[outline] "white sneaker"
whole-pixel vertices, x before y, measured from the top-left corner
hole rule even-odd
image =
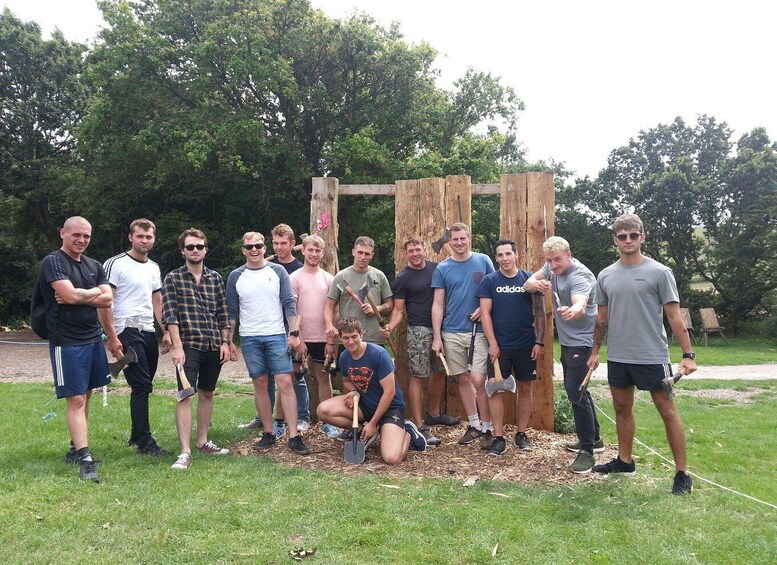
[[[337,439],[340,435],[341,430],[335,426],[328,423],[326,423],[321,426],[321,431],[328,437],[333,439]]]
[[[306,420],[299,420],[297,424],[297,428],[299,433],[305,432],[309,430],[311,426],[310,422]]]
[[[287,426],[285,422],[274,421],[274,431],[276,439],[281,439],[287,432]]]
[[[175,462],[171,467],[171,469],[184,470],[188,469],[191,463],[191,455],[185,452],[180,454]]]

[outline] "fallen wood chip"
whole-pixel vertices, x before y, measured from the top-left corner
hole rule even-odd
[[[492,557],[494,557],[497,555],[498,549],[499,544],[497,543],[494,547],[491,553]]]
[[[396,489],[399,489],[400,487],[396,485],[383,484],[380,484],[378,485],[386,488]]]
[[[463,484],[463,487],[469,487],[473,486],[478,479],[480,477],[476,476],[469,476]]]
[[[503,493],[495,492],[489,492],[489,494],[490,494],[501,497],[507,498],[511,498],[510,496]]]

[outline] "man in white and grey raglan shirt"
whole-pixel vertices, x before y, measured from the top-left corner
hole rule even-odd
[[[262,420],[264,432],[260,440],[252,446],[261,451],[269,448],[277,441],[273,429],[272,411],[268,389],[268,375],[272,374],[281,393],[281,399],[287,419],[289,435],[288,447],[296,453],[303,455],[311,453],[297,430],[297,402],[292,383],[292,360],[289,351],[300,347],[300,341],[295,300],[289,277],[284,267],[265,261],[265,237],[257,232],[247,232],[243,237],[242,251],[247,263],[231,272],[227,284],[227,304],[231,339],[238,321],[242,353],[254,387],[254,397],[257,410]],[[287,335],[284,317],[287,321],[289,330]]]

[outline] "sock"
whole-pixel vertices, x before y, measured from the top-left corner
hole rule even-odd
[[[482,431],[480,420],[478,414],[473,414],[475,415],[470,415],[468,416],[469,426],[474,428],[480,431]]]
[[[490,431],[494,432],[493,431],[493,425],[491,421],[482,421],[481,425],[482,427],[481,431],[485,432]]]
[[[90,460],[92,459],[88,446],[80,449],[76,451],[77,456],[82,460]]]

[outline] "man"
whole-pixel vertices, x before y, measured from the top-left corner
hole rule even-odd
[[[324,314],[327,336],[332,339],[338,338],[338,331],[334,324],[336,307],[339,308],[340,319],[351,317],[357,319],[364,330],[364,340],[370,343],[385,345],[385,339],[380,331],[380,324],[373,315],[373,310],[366,298],[366,292],[370,293],[378,306],[379,313],[383,316],[389,315],[393,307],[393,300],[390,285],[384,273],[369,264],[374,255],[374,241],[366,236],[360,236],[355,241],[352,253],[354,260],[353,264],[337,273],[329,292]],[[344,288],[347,284],[359,297],[362,303],[361,305],[345,291],[341,291],[338,285]]]
[[[100,321],[108,338],[107,347],[116,358],[123,356],[129,347],[137,354],[137,361],[128,365],[123,371],[131,390],[130,403],[131,431],[129,444],[137,447],[138,453],[158,457],[169,456],[168,452],[158,445],[151,433],[149,418],[149,396],[153,389],[153,381],[158,365],[159,351],[154,326],[154,317],[163,329],[162,315],[162,282],[159,266],[147,256],[154,246],[156,229],[154,223],[142,217],[130,223],[129,233],[130,249],[107,260],[104,267],[114,294],[113,306],[98,310]],[[171,343],[169,333],[166,329],[163,333],[163,353],[168,353]]]
[[[319,403],[332,398],[333,392],[330,374],[322,368],[326,357],[334,360],[337,350],[337,341],[327,337],[324,313],[328,293],[335,277],[320,267],[325,248],[325,241],[317,235],[306,236],[302,243],[303,247],[304,265],[289,276],[296,299],[297,314],[301,320],[301,341],[298,350],[300,356],[303,360],[307,357],[311,360],[318,387],[318,399]],[[327,422],[321,425],[321,431],[331,438],[339,437],[340,430]]]
[[[231,359],[229,326],[223,280],[219,273],[204,266],[203,262],[208,250],[207,238],[201,230],[189,228],[179,236],[178,242],[185,264],[167,274],[164,282],[163,299],[163,318],[170,335],[172,346],[172,360],[177,372],[182,368],[190,384],[198,392],[196,446],[202,453],[214,455],[227,455],[229,450],[218,446],[208,438],[213,406],[213,396],[222,365]],[[192,461],[190,444],[193,395],[176,404],[176,422],[181,448],[181,453],[171,468],[182,470],[188,469]],[[178,377],[178,387],[182,391],[182,383]]]
[[[297,430],[297,405],[292,383],[292,362],[289,351],[298,349],[300,342],[297,315],[289,276],[281,266],[266,262],[264,236],[257,232],[246,232],[243,237],[242,251],[247,263],[230,273],[227,284],[227,302],[230,333],[230,340],[239,319],[240,323],[241,348],[246,366],[253,383],[255,405],[262,420],[264,432],[260,440],[252,446],[259,451],[269,449],[276,441],[276,436],[272,431],[272,410],[268,387],[268,376],[273,375],[280,389],[281,402],[289,414],[289,438],[287,445],[294,452],[303,455],[309,454],[310,450],[303,442]],[[290,331],[286,333],[286,321]]]
[[[517,385],[517,430],[514,440],[519,449],[528,452],[534,448],[526,435],[527,426],[532,406],[532,382],[537,379],[536,362],[544,352],[545,318],[544,300],[541,295],[527,293],[523,285],[531,275],[528,271],[518,269],[516,261],[516,244],[513,240],[503,239],[496,242],[495,251],[499,270],[486,276],[480,284],[476,294],[480,301],[481,320],[484,332],[489,344],[489,378],[494,378],[494,366],[498,363],[503,376],[514,375]],[[504,405],[500,394],[494,394],[488,399],[494,426],[494,437],[488,452],[488,456],[501,456],[506,450],[506,442],[503,429],[504,419]]]
[[[56,398],[66,398],[66,419],[71,442],[64,461],[79,464],[80,480],[99,482],[97,463],[93,458],[88,445],[88,407],[92,389],[107,385],[110,381],[108,362],[102,342],[97,309],[110,308],[112,301],[112,292],[102,265],[83,254],[90,242],[92,231],[90,223],[82,217],[74,216],[67,219],[60,231],[62,247],[43,259],[38,276],[38,284],[46,306],[50,356],[53,370]]]
[[[465,446],[481,437],[481,447],[489,448],[493,438],[490,409],[484,386],[487,368],[488,346],[480,324],[480,309],[476,291],[483,278],[494,271],[493,263],[487,255],[471,251],[471,234],[469,226],[463,223],[454,223],[450,228],[450,246],[453,254],[437,266],[432,279],[434,294],[432,311],[433,349],[438,355],[444,352],[451,374],[457,377],[460,394],[468,419],[468,428],[458,443]]]
[[[400,325],[406,310],[408,321],[407,344],[410,378],[409,395],[412,406],[412,419],[426,439],[429,445],[441,445],[441,440],[433,435],[428,425],[439,425],[454,426],[460,423],[459,419],[441,412],[441,399],[444,393],[445,377],[444,369],[438,357],[432,350],[433,335],[431,314],[434,292],[431,286],[432,279],[437,263],[427,260],[425,247],[420,238],[414,236],[404,241],[404,249],[407,259],[407,265],[395,280],[394,293],[394,306],[390,321],[381,333],[386,337]],[[422,420],[422,409],[424,401],[424,383],[428,384],[429,412],[426,418]]]
[[[622,473],[632,477],[635,473],[635,464],[632,458],[632,450],[635,428],[633,409],[635,388],[650,391],[652,400],[663,420],[669,444],[674,457],[676,469],[672,491],[676,496],[692,492],[692,479],[687,473],[685,438],[682,422],[674,402],[669,398],[662,385],[662,380],[672,374],[666,333],[663,323],[664,313],[683,351],[679,367],[685,375],[696,370],[695,356],[679,307],[679,297],[674,276],[669,268],[643,255],[640,248],[645,240],[643,223],[637,215],[628,214],[617,217],[613,224],[613,240],[620,254],[619,260],[598,275],[597,303],[599,307],[596,323],[592,352],[588,362],[589,368],[595,369],[599,363],[599,349],[607,337],[608,379],[615,409],[618,444],[618,457],[606,464],[593,466],[592,471],[603,474]]]
[[[554,236],[543,242],[543,253],[547,263],[527,280],[523,287],[529,292],[552,292],[554,318],[561,347],[561,360],[567,397],[572,406],[578,442],[567,445],[567,449],[578,454],[569,468],[572,472],[580,474],[589,473],[595,462],[594,453],[604,451],[604,442],[600,435],[600,428],[593,399],[587,388],[581,397],[579,389],[587,373],[587,365],[593,343],[593,335],[597,312],[596,300],[596,279],[592,272],[584,265],[572,257],[569,243],[563,238]]]
[[[358,419],[363,425],[359,438],[369,444],[380,434],[381,457],[387,465],[397,464],[404,459],[409,448],[419,451],[425,451],[427,446],[426,440],[413,423],[404,419],[404,400],[401,390],[396,386],[393,362],[385,349],[377,345],[363,341],[364,331],[359,321],[354,318],[344,318],[338,324],[339,336],[345,348],[338,361],[344,377],[348,378],[356,390],[326,400],[318,406],[317,413],[320,420],[342,428],[352,428],[353,408],[354,397],[358,396]]]

